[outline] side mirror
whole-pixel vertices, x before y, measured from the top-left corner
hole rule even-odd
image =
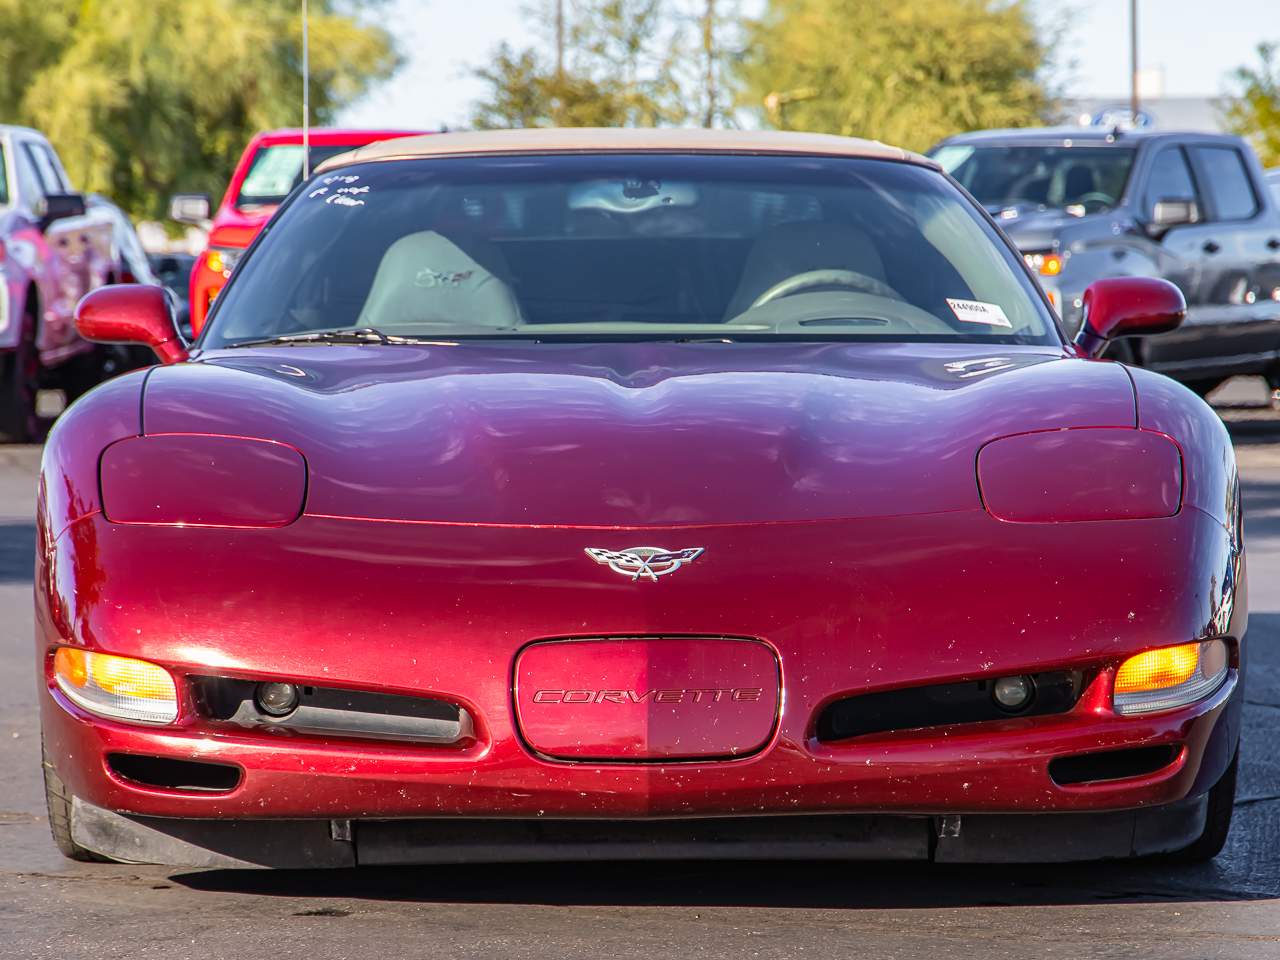
[[[169,217],[177,222],[200,227],[206,227],[210,219],[211,202],[209,196],[205,194],[176,194],[170,198]]]
[[[1117,337],[1163,333],[1177,328],[1186,316],[1186,301],[1178,287],[1166,280],[1146,277],[1120,277],[1098,280],[1088,286],[1083,297],[1083,322],[1074,342],[1082,356],[1098,357],[1109,342]]]
[[[86,215],[86,203],[83,195],[74,192],[66,194],[46,194],[40,203],[40,229],[44,230],[57,220]]]
[[[175,363],[188,359],[188,351],[177,330],[168,294],[160,286],[134,284],[113,284],[97,288],[83,297],[76,307],[75,318],[76,328],[82,337],[93,342],[142,344],[151,348],[163,364]]]
[[[1165,198],[1157,201],[1154,205],[1148,228],[1153,234],[1160,235],[1174,227],[1197,223],[1200,219],[1198,204],[1191,198]]]

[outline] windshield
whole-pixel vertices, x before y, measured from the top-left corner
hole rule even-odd
[[[361,164],[318,175],[280,214],[236,271],[217,303],[203,346],[321,331],[373,328],[383,335],[431,338],[490,337],[748,338],[752,337],[918,339],[1058,344],[1053,322],[1022,265],[986,220],[942,175],[918,165],[865,159],[650,154],[426,159]]]
[[[281,203],[302,179],[303,146],[299,144],[277,144],[260,148],[255,152],[250,168],[242,183],[235,202],[236,207],[247,207],[263,205],[275,205]],[[311,167],[313,168],[329,158],[356,148],[352,144],[310,146]]]
[[[1115,207],[1122,196],[1134,158],[1133,148],[1081,146],[977,146],[950,143],[934,151],[934,158],[981,203],[993,212],[1024,207],[1036,209],[1062,209],[1077,216]]]

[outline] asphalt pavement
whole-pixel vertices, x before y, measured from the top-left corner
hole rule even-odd
[[[1191,868],[1155,863],[1063,867],[989,868],[812,863],[750,864],[741,863],[532,865],[311,872],[199,871],[65,861],[49,839],[41,789],[32,642],[33,495],[40,449],[0,447],[0,959],[199,958],[342,960],[484,958],[774,957],[941,958],[1171,958],[1280,958],[1280,545],[1280,413],[1271,412],[1257,383],[1230,384],[1217,400],[1237,442],[1244,477],[1250,584],[1250,658],[1240,787],[1228,849],[1212,864]]]

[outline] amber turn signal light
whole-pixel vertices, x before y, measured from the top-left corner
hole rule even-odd
[[[1059,253],[1031,253],[1024,255],[1024,259],[1031,268],[1041,275],[1051,277],[1060,275],[1064,265],[1064,258]]]
[[[172,675],[161,666],[138,659],[88,651],[75,647],[60,647],[55,651],[53,667],[55,680],[62,693],[74,703],[87,711],[106,717],[150,723],[171,723],[177,718],[178,708],[176,685]]]
[[[1205,698],[1218,689],[1226,679],[1228,668],[1227,648],[1222,640],[1214,639],[1149,650],[1126,659],[1117,670],[1114,685],[1114,701],[1117,712],[1124,714],[1139,714],[1177,708]]]

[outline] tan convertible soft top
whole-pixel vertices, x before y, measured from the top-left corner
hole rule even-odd
[[[668,152],[827,155],[889,159],[937,167],[933,161],[917,154],[870,140],[822,134],[768,131],[738,131],[691,129],[573,128],[546,128],[419,135],[376,142],[330,158],[317,168],[321,172],[359,162],[420,158],[451,155],[622,152]]]

